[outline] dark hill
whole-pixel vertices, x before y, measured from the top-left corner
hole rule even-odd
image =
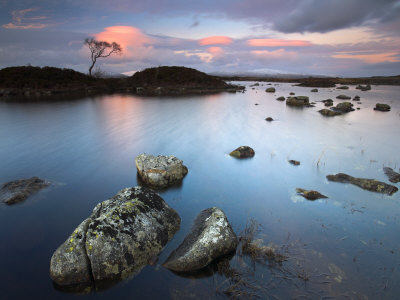
[[[69,69],[63,69],[52,67],[46,67],[21,66],[17,67],[9,67],[0,70],[0,87],[5,88],[29,88],[33,89],[54,88],[72,86],[92,82],[94,79],[82,73]]]
[[[130,79],[133,86],[153,87],[157,87],[159,86],[165,88],[176,87],[193,88],[226,88],[230,86],[221,79],[207,74],[191,68],[172,66],[161,66],[163,67],[149,68],[134,74]]]

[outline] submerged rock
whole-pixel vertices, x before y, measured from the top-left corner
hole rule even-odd
[[[375,108],[374,109],[374,110],[381,111],[390,111],[391,107],[387,104],[385,104],[377,103]]]
[[[309,200],[315,200],[323,198],[328,198],[328,197],[322,194],[317,191],[313,190],[307,190],[299,188],[296,188],[296,192],[300,195]]]
[[[330,181],[345,183],[350,183],[354,185],[358,186],[366,190],[382,193],[390,195],[398,191],[398,188],[392,185],[387,184],[383,182],[372,179],[360,178],[353,177],[349,175],[343,173],[339,173],[335,175],[328,175],[327,178]]]
[[[285,99],[285,97],[281,96],[277,98],[275,99],[279,101],[284,101]]]
[[[294,160],[289,160],[288,162],[293,165],[297,165],[296,166],[300,165],[300,161]]]
[[[271,88],[267,88],[266,91],[266,92],[270,93],[274,93],[276,91],[274,87],[269,87]]]
[[[21,202],[27,199],[31,195],[50,185],[51,183],[37,177],[31,177],[33,178],[11,181],[3,184],[0,190],[0,201],[2,201],[9,205]]]
[[[353,106],[353,104],[349,102],[342,102],[335,105],[337,106],[331,109],[333,109],[337,111],[343,112],[344,113],[352,111],[354,111]]]
[[[320,113],[325,116],[333,116],[340,115],[343,113],[336,111],[335,111],[328,109],[322,109],[318,111]]]
[[[64,243],[54,252],[50,264],[50,276],[55,283],[60,286],[83,285],[89,286],[107,281],[115,282],[132,276],[143,268],[151,258],[157,255],[180,227],[180,218],[176,211],[170,208],[160,196],[147,188],[136,187],[123,189],[113,197],[98,204],[94,209],[90,217],[83,221]]]
[[[226,216],[222,210],[216,207],[212,207],[202,211],[196,218],[190,233],[186,236],[184,240],[178,248],[172,252],[166,261],[163,266],[174,271],[181,272],[188,272],[202,269],[215,259],[221,256],[229,253],[235,250],[238,243],[237,238]]]
[[[240,146],[229,154],[231,156],[238,158],[246,158],[253,157],[255,154],[255,152],[251,147],[247,146]]]
[[[286,101],[286,105],[293,106],[305,106],[309,105],[309,97],[305,96],[297,96],[295,97],[289,97]]]
[[[172,155],[170,156],[161,156],[163,155],[156,156],[145,154],[139,154],[135,159],[136,167],[139,175],[143,181],[147,184],[152,187],[160,188],[164,188],[169,186],[183,179],[183,178],[188,172],[188,170],[181,160]]]
[[[391,182],[394,183],[400,182],[400,173],[395,172],[392,168],[388,167],[385,167],[383,168],[384,172]]]
[[[351,97],[346,95],[340,95],[336,97],[337,99],[346,100],[351,99]]]

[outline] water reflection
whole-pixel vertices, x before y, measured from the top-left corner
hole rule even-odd
[[[357,187],[327,181],[324,176],[341,172],[357,177],[372,178],[387,182],[382,166],[399,170],[400,129],[398,125],[400,106],[397,96],[400,92],[400,87],[374,86],[370,92],[361,92],[352,86],[345,93],[352,97],[361,96],[360,110],[332,118],[324,118],[317,111],[324,107],[320,100],[331,98],[337,103],[336,96],[345,92],[321,88],[318,93],[310,93],[309,89],[280,83],[275,94],[265,93],[265,85],[243,93],[181,98],[143,98],[119,95],[83,99],[70,102],[0,103],[0,181],[37,176],[62,184],[36,196],[15,207],[0,206],[0,282],[4,298],[66,298],[70,296],[54,289],[48,275],[49,260],[53,252],[89,213],[96,204],[110,197],[123,188],[139,184],[133,159],[140,153],[175,155],[190,169],[182,184],[171,189],[158,191],[171,207],[178,211],[182,219],[181,229],[160,255],[160,262],[184,239],[198,211],[217,205],[225,212],[237,233],[244,228],[247,218],[256,218],[264,228],[261,237],[266,244],[292,245],[293,252],[285,266],[296,276],[277,281],[273,270],[265,266],[257,266],[254,273],[261,282],[271,282],[268,293],[283,299],[305,294],[310,298],[329,296],[343,297],[396,298],[400,291],[399,283],[400,245],[398,234],[400,227],[400,193],[388,196],[362,190]],[[217,274],[194,279],[178,276],[156,264],[145,268],[132,280],[118,284],[107,290],[88,294],[85,298],[138,297],[144,299],[177,298],[191,295],[212,298],[224,297],[215,292]],[[306,96],[317,103],[315,108],[293,109],[274,99],[280,96],[288,96],[290,91]],[[227,154],[240,145],[250,145],[256,153],[253,159],[244,161],[234,159]],[[296,187],[317,190],[330,198],[310,202],[296,196]],[[384,113],[372,110],[376,102],[390,103],[392,112]],[[229,263],[244,267],[236,254]],[[302,270],[311,275],[307,284],[296,275],[305,276]],[[300,160],[300,167],[289,164],[288,159]],[[265,122],[267,115],[278,121]]]

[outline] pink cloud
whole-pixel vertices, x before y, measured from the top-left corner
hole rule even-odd
[[[227,45],[231,44],[233,40],[229,37],[225,36],[211,36],[199,40],[199,44],[203,46],[206,45]]]
[[[313,45],[311,43],[307,41],[297,40],[292,40],[272,39],[251,39],[247,41],[248,45],[252,46],[253,47],[300,47],[309,46]]]
[[[123,49],[123,55],[126,57],[142,57],[145,55],[146,49],[151,48],[151,45],[155,44],[155,40],[147,35],[141,32],[141,30],[135,27],[129,26],[113,26],[107,27],[104,31],[94,35],[97,40],[106,41],[110,43],[115,42],[121,45]]]
[[[208,52],[214,56],[218,56],[223,54],[224,52],[224,50],[220,47],[214,46],[216,47],[212,47],[208,48]]]
[[[38,8],[27,8],[29,9],[19,10],[15,10],[11,12],[12,18],[12,22],[2,25],[2,27],[9,29],[41,29],[49,26],[51,24],[42,23],[38,21],[44,21],[48,19],[48,17],[44,16],[26,16],[26,15],[38,10]]]
[[[395,52],[389,52],[391,53],[387,53],[365,54],[357,54],[345,53],[341,54],[341,53],[333,55],[332,56],[333,58],[352,59],[361,60],[367,63],[372,64],[387,62],[400,62],[400,60],[397,56],[400,54]]]

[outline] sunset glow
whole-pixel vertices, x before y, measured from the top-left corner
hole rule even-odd
[[[252,39],[247,41],[250,46],[257,47],[299,47],[310,46],[311,44],[310,42],[298,40],[290,40],[270,39]]]

